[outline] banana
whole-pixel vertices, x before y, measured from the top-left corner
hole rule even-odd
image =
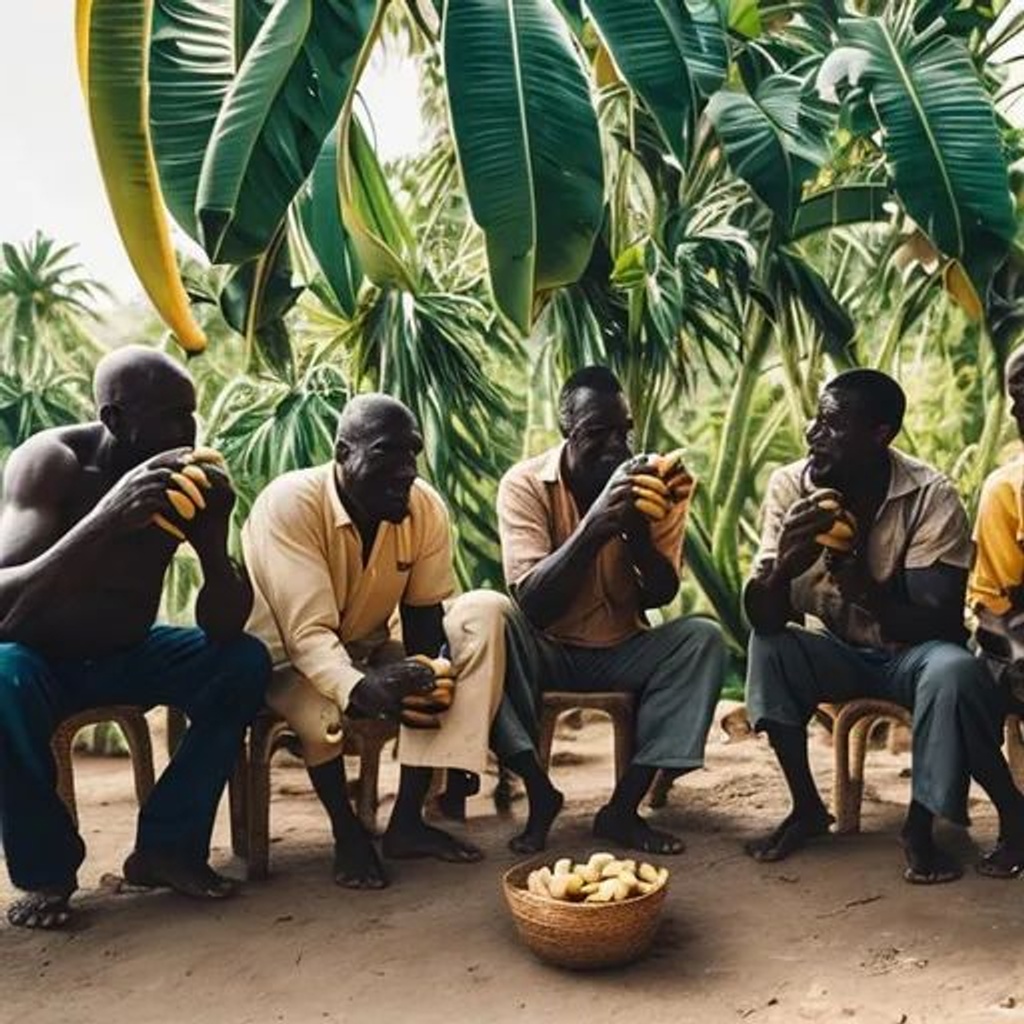
[[[561,858],[555,862],[553,869],[554,876],[569,875],[572,871],[572,862],[570,858]]]
[[[171,479],[197,509],[202,510],[206,509],[206,501],[197,485],[193,480],[183,473],[177,472],[172,472]]]
[[[208,463],[216,465],[222,468],[226,468],[226,463],[223,456],[220,452],[212,448],[199,446],[194,448],[186,457],[186,461],[192,463]]]
[[[550,896],[557,900],[569,900],[579,895],[584,884],[582,879],[577,875],[569,873],[560,874],[556,872],[553,877],[549,886]]]
[[[151,522],[169,534],[179,542],[185,541],[186,537],[182,530],[167,519],[162,515],[157,513],[152,516]]]
[[[181,474],[187,477],[204,489],[208,490],[213,487],[206,473],[198,464],[188,463],[181,468]]]
[[[665,478],[671,475],[674,470],[681,465],[686,450],[682,448],[678,448],[666,454],[655,456],[654,463],[657,471],[660,477]]]
[[[640,864],[637,873],[639,880],[648,883],[655,883],[658,878],[658,870],[652,865],[646,862]]]
[[[186,521],[190,521],[195,517],[196,507],[186,495],[179,491],[169,487],[165,492],[166,497],[173,507],[176,512]]]
[[[416,661],[430,669],[438,679],[454,679],[454,672],[450,661],[445,658],[432,658],[423,654],[417,654],[412,656],[412,660]]]
[[[434,713],[446,710],[452,706],[454,691],[453,687],[439,685],[427,693],[407,695],[401,702],[404,709],[428,713]]]
[[[637,498],[634,502],[634,507],[642,514],[648,518],[656,522],[662,520],[667,515],[666,508],[663,506],[654,504],[653,502],[642,498]]]
[[[641,485],[634,484],[631,489],[632,493],[635,498],[639,498],[664,507],[667,512],[670,504],[670,499],[657,492],[645,487]]]
[[[665,482],[661,477],[645,473],[631,474],[631,481],[634,485],[646,488],[665,497],[669,496],[669,488]]]
[[[441,724],[440,720],[435,715],[422,711],[407,709],[403,709],[400,714],[400,720],[402,724],[410,728],[418,729],[435,730],[440,728]]]

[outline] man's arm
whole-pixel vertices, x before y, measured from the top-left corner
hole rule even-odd
[[[402,626],[402,635],[406,654],[410,656],[420,654],[433,658],[437,657],[446,641],[443,625],[443,606],[439,603],[426,606],[412,606],[403,603],[400,607],[400,614]]]
[[[28,622],[61,594],[78,587],[86,576],[101,572],[107,542],[114,536],[144,528],[156,512],[173,515],[165,494],[171,471],[165,466],[147,462],[124,476],[87,515],[66,532],[61,532],[68,513],[67,506],[79,484],[81,469],[76,455],[59,441],[46,435],[30,440],[11,454],[4,475],[4,495],[0,518],[0,636],[15,640]]]
[[[635,578],[642,608],[660,607],[669,603],[675,596],[678,590],[680,577],[676,567],[656,546],[653,535],[653,524],[645,519],[626,530],[625,538],[630,559],[635,571]]]
[[[206,465],[203,469],[212,487],[205,492],[206,508],[197,512],[196,518],[185,526],[185,531],[200,560],[203,574],[203,586],[196,598],[196,624],[214,640],[228,640],[238,636],[243,630],[253,605],[253,590],[245,569],[230,558],[227,551],[230,515],[236,499],[228,475],[214,465]]]

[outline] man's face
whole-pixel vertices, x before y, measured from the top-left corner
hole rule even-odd
[[[1024,361],[1020,361],[1017,366],[1013,367],[1007,382],[1007,388],[1010,401],[1010,412],[1017,426],[1019,435],[1024,439]]]
[[[809,455],[809,469],[812,482],[817,486],[840,486],[855,479],[858,469],[870,461],[885,447],[884,428],[871,424],[860,408],[857,397],[844,392],[827,390],[821,393],[816,416],[808,426],[806,433]]]
[[[194,416],[196,407],[195,392],[192,383],[186,379],[174,376],[160,381],[159,388],[155,385],[149,394],[126,400],[118,405],[118,440],[132,451],[141,461],[174,448],[189,447],[195,445],[196,429]]]
[[[625,396],[621,394],[611,395],[583,388],[576,396],[572,419],[566,437],[569,460],[581,477],[596,488],[603,487],[617,466],[631,456],[633,421]]]
[[[416,458],[423,449],[422,437],[412,422],[405,418],[392,417],[355,438],[340,442],[336,449],[336,459],[341,469],[345,491],[352,496],[372,519],[399,523],[408,516],[410,491],[417,474]]]

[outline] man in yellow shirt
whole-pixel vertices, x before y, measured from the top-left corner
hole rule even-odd
[[[431,856],[460,863],[481,858],[479,849],[423,822],[422,808],[434,767],[481,772],[485,767],[490,723],[500,701],[504,671],[504,620],[509,601],[499,594],[482,591],[465,594],[443,607],[455,590],[448,513],[440,496],[417,475],[416,460],[423,442],[415,419],[404,405],[385,395],[362,395],[349,402],[341,414],[333,463],[282,475],[260,493],[243,531],[243,545],[256,596],[248,629],[266,642],[276,666],[267,702],[287,719],[298,735],[312,784],[330,819],[335,841],[335,882],[346,887],[381,888],[388,879],[371,841],[346,798],[342,749],[343,715],[401,719],[399,746],[401,779],[395,807],[383,839],[384,856],[398,858]],[[411,656],[446,653],[457,679],[451,707],[432,706],[423,696],[435,686],[434,673]],[[388,625],[397,610],[401,618],[402,642],[392,637]],[[408,707],[417,702],[429,712],[414,722]]]

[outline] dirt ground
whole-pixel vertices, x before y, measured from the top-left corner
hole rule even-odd
[[[908,791],[908,755],[871,751],[862,835],[827,840],[782,865],[757,866],[740,852],[741,841],[772,825],[787,809],[783,784],[764,742],[724,743],[714,736],[706,770],[678,781],[658,822],[686,835],[688,852],[668,862],[673,872],[664,919],[651,955],[631,967],[601,974],[573,974],[539,964],[519,945],[500,892],[500,874],[515,860],[504,845],[516,822],[494,814],[491,778],[471,804],[467,834],[485,848],[488,860],[476,867],[409,862],[394,868],[394,885],[383,893],[352,893],[328,882],[329,843],[301,767],[274,765],[272,876],[227,904],[199,905],[165,893],[117,894],[100,883],[103,875],[117,870],[132,841],[134,810],[127,761],[79,757],[76,769],[82,827],[89,846],[75,928],[60,934],[32,934],[0,925],[0,1022],[26,1024],[177,1021],[258,1024],[266,1022],[524,1022],[556,1017],[561,1021],[723,1022],[854,1021],[914,1024],[1024,1021],[1024,944],[1021,940],[1023,885],[976,877],[933,889],[904,884],[896,837]],[[588,852],[601,846],[588,836],[589,819],[612,780],[609,729],[597,721],[557,740],[555,777],[569,799],[553,835],[551,854]],[[952,829],[942,835],[970,860],[994,839],[995,819],[981,798],[972,803],[973,837]],[[830,785],[830,748],[820,732],[813,742],[813,758],[822,788]],[[223,806],[214,860],[239,873],[230,860]],[[389,763],[382,776],[382,793],[393,794],[396,768]],[[4,875],[0,900],[11,895]]]

